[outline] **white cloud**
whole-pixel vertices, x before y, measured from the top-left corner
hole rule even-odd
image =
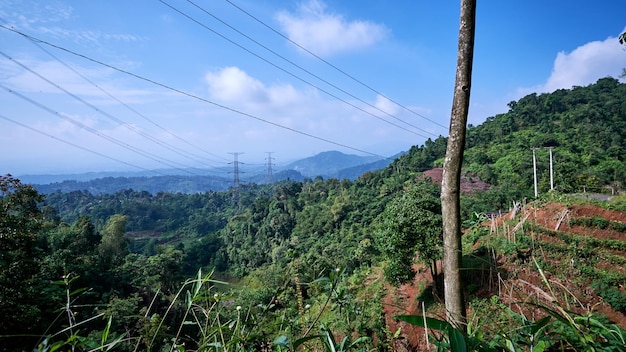
[[[536,90],[542,92],[552,92],[558,89],[568,89],[574,86],[582,86],[594,83],[599,79],[607,76],[618,77],[626,66],[626,53],[615,37],[610,37],[603,41],[595,41],[587,43],[575,49],[571,53],[559,52],[555,60],[552,72],[546,83]]]
[[[282,107],[301,101],[302,95],[290,85],[281,85],[267,86],[258,80],[248,75],[247,73],[236,67],[227,67],[214,72],[208,72],[205,77],[209,87],[209,92],[211,97],[225,103],[235,103],[250,107]]]
[[[393,115],[397,114],[399,109],[398,105],[392,102],[388,99],[385,97],[381,95],[377,95],[375,105],[379,110],[383,111],[388,114]]]
[[[290,85],[275,85],[262,82],[236,67],[226,67],[206,74],[205,78],[208,88],[210,99],[225,105],[249,113],[271,123],[269,125],[258,121],[248,124],[249,117],[216,110],[203,113],[213,130],[219,124],[220,136],[227,140],[242,141],[242,137],[248,145],[257,145],[283,154],[308,153],[322,148],[333,149],[341,148],[341,144],[366,150],[374,143],[380,145],[391,144],[386,149],[398,149],[397,144],[408,144],[407,140],[414,140],[416,135],[400,131],[395,127],[339,101],[321,96],[314,90],[299,90]],[[393,104],[380,95],[372,104],[393,114],[400,112]],[[384,115],[377,110],[371,113],[377,116]],[[339,142],[333,146],[328,141]],[[286,151],[284,145],[291,145]],[[230,118],[217,118],[219,115]]]
[[[319,0],[308,0],[310,1],[301,3],[296,14],[281,11],[277,16],[278,21],[291,40],[320,56],[328,56],[335,53],[368,47],[388,36],[388,30],[385,26],[366,21],[348,21],[341,15],[327,12],[325,3]]]

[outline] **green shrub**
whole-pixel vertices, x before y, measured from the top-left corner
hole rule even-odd
[[[616,286],[611,284],[608,280],[602,279],[593,282],[592,285],[594,292],[604,299],[606,303],[610,305],[614,309],[623,313],[626,313],[626,294],[619,290]]]

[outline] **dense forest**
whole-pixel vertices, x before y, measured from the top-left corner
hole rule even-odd
[[[319,177],[264,184],[249,184],[223,191],[173,193],[126,190],[108,194],[93,194],[87,191],[59,192],[43,195],[9,175],[0,178],[0,317],[0,350],[152,350],[295,350],[300,346],[317,342],[308,349],[338,350],[340,340],[343,350],[392,350],[400,330],[391,332],[383,314],[382,298],[386,287],[411,282],[416,275],[415,264],[429,269],[436,283],[423,292],[437,298],[437,260],[441,257],[439,187],[422,172],[442,165],[446,147],[445,136],[414,147],[385,168],[363,174],[355,180]],[[626,85],[606,77],[591,85],[539,95],[532,94],[509,104],[509,112],[491,117],[479,126],[469,126],[464,165],[465,179],[479,179],[490,184],[489,190],[463,193],[462,200],[463,223],[469,230],[487,219],[483,214],[509,211],[516,201],[533,200],[533,151],[536,147],[539,194],[549,197],[586,192],[619,193],[626,178]],[[615,309],[624,312],[625,292],[611,290]],[[554,190],[550,190],[548,148],[553,152]],[[468,286],[469,297],[480,298],[480,281]],[[494,265],[495,249],[481,253],[488,265]],[[623,283],[622,275],[607,283],[613,287]],[[485,234],[476,229],[464,242]]]

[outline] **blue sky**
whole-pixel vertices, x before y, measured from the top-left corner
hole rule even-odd
[[[448,133],[456,61],[459,14],[459,1],[307,0],[264,0],[12,1],[0,0],[0,167],[0,173],[29,174],[172,168],[228,167],[237,152],[243,168],[262,168],[271,151],[272,162],[277,165],[332,149],[350,154],[388,156]],[[508,111],[506,104],[532,92],[546,92],[590,84],[605,76],[618,77],[626,65],[626,52],[615,38],[625,30],[622,1],[479,1],[469,122],[477,126],[490,116]],[[16,31],[41,41],[30,40]]]

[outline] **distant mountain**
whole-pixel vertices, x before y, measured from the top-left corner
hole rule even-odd
[[[215,191],[223,191],[228,189],[232,184],[232,179],[214,176],[154,176],[150,177],[107,177],[83,181],[68,180],[46,184],[33,184],[33,187],[39,192],[45,194],[53,193],[59,191],[64,193],[68,193],[74,191],[87,191],[92,194],[101,194],[114,193],[121,190],[131,189],[137,191],[147,191],[153,194],[163,191],[173,193],[192,193],[205,192],[210,190]]]
[[[101,178],[114,177],[143,177],[150,176],[145,173],[123,172],[89,172],[87,173],[65,174],[40,174],[34,175],[30,174],[24,175],[19,175],[18,177],[23,183],[34,184],[43,184],[58,183],[66,181],[79,181],[83,182]]]
[[[20,176],[20,180],[25,183],[32,184],[40,193],[47,194],[57,192],[87,191],[93,194],[100,194],[113,193],[121,190],[130,189],[137,191],[147,191],[153,194],[160,192],[181,193],[196,193],[210,191],[223,191],[233,186],[233,178],[223,176],[224,170],[194,170],[195,176],[179,175],[181,170],[157,170],[161,176],[154,176],[154,173],[109,172],[61,175],[30,175]],[[260,184],[284,180],[301,181],[305,179],[320,176],[326,178],[338,178],[354,180],[367,171],[382,169],[392,162],[393,158],[383,159],[376,157],[367,157],[345,154],[335,151],[321,153],[315,156],[297,161],[276,169],[269,180],[267,173],[253,175],[241,178],[241,183],[255,183]]]
[[[98,179],[109,178],[147,178],[163,176],[179,176],[184,173],[184,175],[209,176],[216,176],[225,175],[225,170],[216,168],[212,169],[195,169],[163,169],[133,172],[134,171],[117,171],[93,172],[69,174],[57,174],[21,175],[17,177],[24,183],[33,184],[40,184],[61,183],[65,181],[77,181],[84,182]]]
[[[386,167],[396,159],[407,153],[405,152],[401,152],[391,157],[364,164],[362,164],[347,168],[339,170],[331,176],[335,178],[342,179],[347,179],[354,180],[362,175],[367,172],[374,171],[382,169]]]
[[[285,166],[284,169],[293,169],[308,177],[314,177],[318,176],[327,177],[336,177],[341,170],[349,169],[355,167],[382,161],[380,169],[384,167],[393,161],[393,159],[385,159],[373,156],[361,156],[349,154],[345,154],[338,151],[329,151],[320,153],[314,156],[296,161]],[[354,177],[344,177],[353,179],[361,175]],[[371,171],[368,167],[365,171]],[[354,176],[354,172],[349,175]]]

